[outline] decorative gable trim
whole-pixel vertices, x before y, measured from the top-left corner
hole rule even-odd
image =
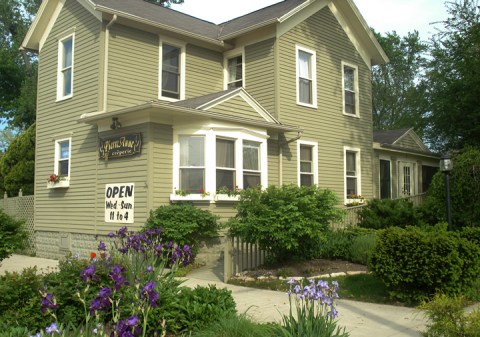
[[[260,116],[268,122],[272,123],[281,124],[266,110],[249,94],[242,88],[238,88],[238,89],[228,92],[224,95],[204,104],[197,107],[197,109],[204,110],[208,110],[231,99],[235,97],[241,97],[245,102],[251,106],[253,110],[257,112]]]
[[[418,136],[414,131],[413,128],[410,128],[402,135],[393,142],[392,145],[396,145],[403,139],[408,136],[409,136],[413,139],[417,146],[423,150],[423,151],[430,152],[429,150]]]

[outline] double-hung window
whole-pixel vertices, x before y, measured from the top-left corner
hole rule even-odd
[[[236,186],[236,180],[235,157],[235,140],[218,138],[216,140],[216,190],[234,190]]]
[[[297,83],[297,104],[309,106],[316,107],[316,55],[315,51],[310,50],[297,46],[296,51],[297,67],[296,71]]]
[[[358,70],[356,66],[346,64],[342,63],[343,73],[343,112],[348,115],[355,116],[359,116],[358,85]]]
[[[299,186],[312,186],[318,183],[317,168],[317,157],[318,159],[317,150],[318,148],[316,143],[299,141],[297,149],[298,153],[298,180]]]
[[[243,85],[243,70],[242,55],[231,58],[230,57],[227,61],[227,71],[228,75],[227,82],[227,88],[229,89],[242,87]]]
[[[168,43],[161,43],[161,76],[160,83],[161,97],[175,100],[183,98],[184,62],[184,54],[183,47]]]
[[[345,187],[346,197],[353,197],[357,196],[361,194],[360,187],[360,151],[357,149],[345,148]]]
[[[58,63],[57,86],[57,100],[65,99],[71,97],[73,93],[73,77],[74,43],[74,35],[72,34],[60,40],[59,39],[58,56]]]
[[[179,136],[180,152],[180,189],[188,193],[198,193],[205,190],[205,155],[204,136]]]
[[[243,188],[245,189],[251,187],[257,187],[261,185],[261,158],[260,143],[251,141],[243,141]]]
[[[68,178],[70,174],[70,139],[64,139],[56,142],[56,168],[55,173],[59,176],[63,178]]]

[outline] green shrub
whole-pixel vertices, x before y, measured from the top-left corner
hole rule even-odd
[[[464,149],[461,153],[453,157],[454,166],[450,174],[450,187],[452,218],[453,228],[456,229],[464,227],[480,227],[480,207],[478,207],[478,192],[480,189],[480,148],[476,147],[470,147]],[[433,178],[426,197],[425,204],[420,207],[425,222],[432,224],[446,220],[445,195],[445,178],[443,172],[437,172]]]
[[[370,234],[366,234],[360,235],[354,237],[351,244],[349,248],[349,260],[355,263],[363,264],[364,265],[368,265],[368,261],[369,261],[373,253],[375,246],[376,240],[376,236],[375,232]]]
[[[40,310],[40,299],[38,290],[44,286],[42,276],[38,275],[36,267],[24,269],[21,273],[14,272],[12,273],[6,272],[6,274],[0,277],[0,322],[11,327],[17,327],[20,332],[24,326],[34,330],[44,328],[46,322],[44,319]]]
[[[0,208],[0,261],[1,261],[7,258],[16,250],[24,248],[26,244],[27,234],[23,228],[23,222],[16,220],[8,215],[2,210]]]
[[[179,295],[176,309],[177,315],[177,321],[185,331],[195,331],[204,327],[225,317],[236,314],[236,306],[230,290],[226,289],[217,289],[215,285],[210,285],[207,287],[198,286],[193,289],[187,288],[183,288]]]
[[[449,295],[454,295],[468,289],[478,276],[480,265],[480,248],[468,240],[460,238],[457,234],[441,230],[434,230],[426,231],[418,228],[410,227],[403,229],[396,227],[391,227],[379,233],[375,248],[370,261],[370,270],[380,277],[388,288],[392,297],[407,302],[416,303],[431,297],[439,291]]]
[[[151,211],[150,215],[144,227],[147,229],[161,227],[163,231],[162,235],[164,242],[172,241],[182,246],[186,244],[190,245],[195,256],[198,251],[201,240],[217,236],[219,227],[217,223],[218,217],[207,210],[203,210],[190,204],[180,203],[165,206],[161,206],[155,210]]]
[[[232,315],[221,319],[196,332],[191,335],[193,337],[278,337],[277,330],[278,332],[278,326],[274,324],[265,324],[257,323],[251,320],[245,315]]]
[[[374,199],[369,202],[367,206],[361,208],[359,215],[360,222],[359,220],[358,226],[365,228],[378,229],[382,229],[390,227],[399,227],[404,228],[407,226],[412,226],[417,225],[418,222],[415,215],[415,211],[412,202],[406,199]]]
[[[438,294],[429,302],[422,304],[421,308],[426,310],[426,314],[430,321],[427,325],[427,330],[421,333],[423,337],[435,337],[439,336],[444,337],[476,337],[480,336],[480,311],[476,310],[469,314],[465,314],[464,307],[466,303],[465,298],[459,297],[452,298],[442,294]]]
[[[4,323],[5,324],[0,324],[0,337],[23,337],[28,336],[30,335],[30,331],[26,327],[20,326],[10,326]]]
[[[229,220],[230,235],[237,236],[250,243],[258,243],[261,249],[266,250],[274,261],[281,261],[290,258],[310,258],[318,252],[318,244],[324,240],[330,223],[341,219],[343,211],[335,207],[337,199],[334,193],[328,190],[321,190],[316,187],[300,187],[292,185],[285,185],[280,187],[270,186],[264,191],[257,189],[249,189],[242,191],[240,200],[236,207],[238,212],[235,218]]]
[[[480,227],[464,227],[459,233],[460,237],[464,238],[474,243],[479,246],[480,246]]]

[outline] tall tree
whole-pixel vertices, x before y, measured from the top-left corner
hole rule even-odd
[[[434,148],[438,150],[444,150],[452,148],[461,148],[467,145],[480,146],[480,140],[480,9],[478,0],[458,0],[446,3],[449,18],[443,22],[443,29],[432,38],[431,57],[427,73],[429,108],[430,108],[428,138]]]
[[[373,125],[375,130],[386,130],[409,127],[414,127],[417,133],[422,136],[424,128],[424,114],[426,109],[425,84],[420,80],[426,63],[427,44],[421,41],[417,31],[409,33],[405,37],[401,37],[395,31],[384,34],[373,32],[390,60],[388,64],[374,66],[372,70]]]
[[[35,122],[36,98],[36,82],[37,70],[35,58],[27,52],[22,54],[19,50],[22,41],[33,19],[33,17],[39,7],[41,0],[2,0],[0,3],[0,121],[9,125],[23,130],[27,128]]]

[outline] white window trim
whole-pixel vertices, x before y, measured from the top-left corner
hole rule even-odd
[[[267,142],[268,136],[266,132],[259,132],[252,130],[235,127],[223,127],[207,126],[200,129],[194,127],[174,128],[173,143],[173,180],[172,193],[169,200],[180,200],[207,201],[214,202],[216,191],[216,137],[221,138],[235,140],[235,166],[236,172],[235,177],[237,186],[243,186],[243,140],[251,141],[260,143],[260,151],[261,155],[260,164],[261,182],[262,188],[268,187],[268,154]],[[179,137],[188,135],[205,135],[205,192],[209,194],[203,198],[200,194],[191,193],[185,197],[175,195],[175,190],[179,190],[180,182],[179,170],[180,168],[180,148]]]
[[[185,73],[186,65],[185,67],[186,59],[186,44],[178,40],[161,38],[159,40],[159,62],[158,97],[160,99],[173,102],[185,99],[185,79],[186,75]],[[162,78],[163,60],[162,58],[163,54],[163,44],[167,44],[175,47],[180,48],[180,84],[180,95],[179,99],[168,97],[162,96]]]
[[[313,108],[317,108],[317,86],[316,63],[316,51],[297,45],[296,46],[295,52],[296,66],[296,75],[295,79],[296,83],[296,101],[297,105]],[[298,63],[299,57],[298,58],[299,51],[302,51],[311,54],[312,80],[312,104],[305,103],[300,101],[299,73],[299,67]]]
[[[359,95],[358,72],[358,66],[342,61],[341,64],[342,86],[342,110],[344,115],[346,116],[360,118],[359,101],[360,95]],[[345,67],[348,67],[354,69],[354,79],[355,101],[355,114],[347,113],[345,110],[345,90],[344,71]]]
[[[239,48],[234,50],[224,53],[224,90],[227,90],[229,82],[228,81],[229,77],[228,64],[228,60],[235,57],[240,56],[242,57],[242,87],[246,87],[245,74],[245,53],[244,48]]]
[[[56,100],[57,102],[71,98],[73,96],[74,88],[74,67],[75,61],[74,63],[75,57],[75,33],[73,32],[62,36],[58,38],[58,47],[57,70],[57,95]],[[63,42],[71,38],[72,40],[72,49],[71,82],[71,91],[69,95],[63,95],[64,84],[63,75]]]
[[[402,187],[403,183],[400,178],[404,175],[401,171],[401,167],[406,164],[411,165],[410,182],[410,196],[412,196],[416,195],[418,188],[417,162],[407,160],[403,160],[403,158],[399,158],[396,165],[397,167],[397,197],[405,197],[402,193]]]
[[[297,143],[297,178],[298,186],[302,186],[301,185],[300,158],[300,146],[303,145],[312,147],[312,162],[313,168],[312,166],[313,174],[313,181],[314,185],[318,185],[318,143],[316,142],[306,141],[302,140],[298,140]]]
[[[362,186],[361,179],[361,151],[359,148],[355,148],[346,146],[344,146],[344,153],[343,151],[344,157],[344,167],[343,171],[344,179],[344,201],[346,205],[348,203],[352,200],[347,198],[347,185],[346,164],[347,166],[346,159],[346,153],[349,152],[355,152],[356,154],[355,158],[356,160],[356,167],[357,189],[357,195],[362,195],[361,186]]]

